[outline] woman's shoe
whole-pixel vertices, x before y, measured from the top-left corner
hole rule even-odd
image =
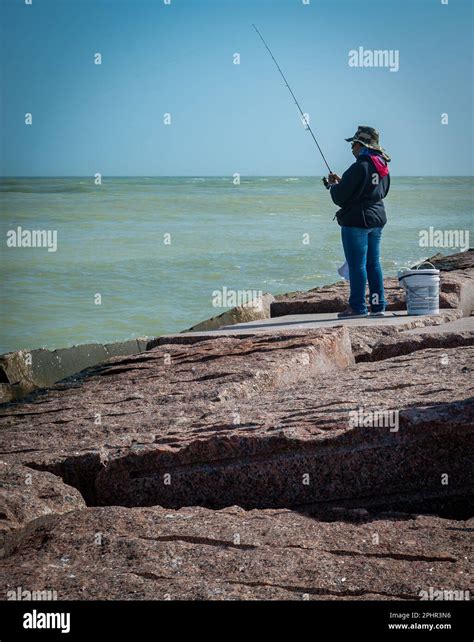
[[[372,317],[385,317],[385,311],[379,311],[375,312],[370,312],[369,316]]]
[[[347,308],[347,309],[337,314],[337,318],[341,319],[344,318],[360,318],[367,317],[368,313],[367,312],[363,313],[359,313],[354,310],[350,307]]]

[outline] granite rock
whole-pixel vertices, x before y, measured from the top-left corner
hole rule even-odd
[[[25,403],[9,406],[0,424],[0,454],[4,459],[55,473],[80,490],[90,504],[155,505],[174,507],[197,504],[217,508],[235,504],[248,508],[287,507],[384,494],[424,494],[433,497],[446,492],[441,475],[449,476],[449,493],[468,495],[472,490],[472,472],[467,455],[472,447],[473,405],[470,401],[474,347],[463,347],[422,350],[378,362],[353,365],[345,328],[293,337],[265,336],[246,340],[216,339],[187,347],[166,345],[143,355],[115,361],[90,372],[77,381],[65,382]]]
[[[472,268],[474,268],[474,249],[468,249],[470,250],[449,255],[444,255],[439,253],[426,260],[433,264],[438,269],[445,271],[462,270]]]
[[[267,336],[248,339],[214,339],[191,346],[167,345],[127,358],[118,357],[101,366],[86,371],[79,377],[69,379],[20,403],[6,405],[0,415],[0,452],[6,459],[58,474],[68,483],[80,489],[89,502],[93,502],[95,477],[115,451],[139,452],[149,444],[162,444],[165,451],[182,437],[194,439],[185,428],[191,421],[198,422],[221,406],[226,406],[224,425],[209,426],[209,431],[219,433],[228,423],[238,422],[238,407],[241,402],[256,407],[263,393],[273,390],[275,395],[292,383],[312,377],[324,377],[333,371],[345,368],[354,363],[347,329],[343,327],[284,336]],[[199,428],[194,436],[200,439]]]
[[[322,600],[347,599],[370,600],[419,600],[430,588],[462,591],[469,590],[471,581],[469,559],[472,522],[446,520],[431,516],[385,515],[372,517],[364,523],[322,522],[289,510],[255,510],[248,512],[234,506],[218,512],[192,506],[175,512],[161,507],[127,509],[119,507],[92,508],[68,514],[32,534],[22,548],[0,566],[0,599],[5,599],[20,586],[26,589],[56,590],[58,600],[122,599],[127,600]]]
[[[462,317],[462,311],[451,309],[442,309],[439,315],[423,316],[406,316],[404,323],[395,326],[390,324],[382,323],[379,325],[364,325],[358,326],[347,325],[354,355],[356,361],[364,361],[371,360],[370,356],[375,346],[387,339],[394,340],[392,342],[403,341],[404,333],[414,330],[430,332],[431,328],[435,328],[447,326]]]
[[[362,363],[339,372],[336,376],[312,377],[273,393],[259,395],[258,399],[231,399],[196,416],[188,412],[177,430],[156,437],[154,443],[143,444],[140,449],[118,448],[111,453],[96,479],[96,491],[99,504],[147,505],[158,504],[171,507],[194,504],[216,508],[237,504],[246,508],[298,506],[313,502],[323,503],[344,498],[371,497],[381,494],[407,493],[444,494],[443,474],[449,479],[449,492],[469,495],[473,489],[473,473],[468,454],[474,445],[472,390],[472,363],[474,347],[423,350],[377,363]]]
[[[65,485],[60,478],[50,473],[37,471],[20,465],[0,461],[0,558],[10,555],[28,535],[38,528],[45,525],[54,515],[62,514],[85,507],[85,503],[79,492],[75,488]]]
[[[415,351],[430,348],[435,348],[440,349],[474,345],[474,332],[453,332],[431,333],[427,331],[422,334],[412,334],[407,332],[397,333],[394,335],[384,337],[375,343],[370,352],[366,352],[358,355],[357,361],[377,361],[400,355],[408,354]]]

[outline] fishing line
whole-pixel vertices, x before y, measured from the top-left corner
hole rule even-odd
[[[262,41],[268,51],[276,66],[293,98],[295,103],[296,104],[304,122],[306,127],[309,131],[330,173],[332,173],[327,161],[315,136],[296,98],[283,73],[278,63],[266,42],[260,32],[254,24],[252,25]]]

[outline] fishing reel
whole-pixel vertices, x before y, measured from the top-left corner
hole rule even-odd
[[[326,176],[325,175],[322,179],[323,185],[324,183],[325,188],[329,190],[331,185],[330,184]]]

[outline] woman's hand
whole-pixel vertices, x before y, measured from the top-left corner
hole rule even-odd
[[[341,181],[341,177],[334,173],[329,173],[328,176],[328,180],[331,185],[335,184]]]

